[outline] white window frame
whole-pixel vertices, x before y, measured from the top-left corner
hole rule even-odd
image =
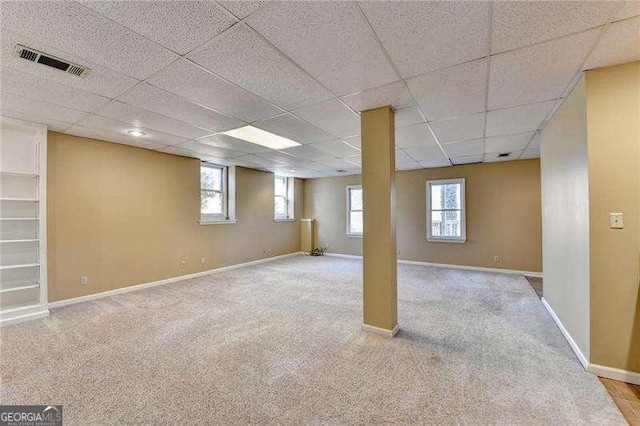
[[[274,221],[279,222],[295,221],[295,208],[294,204],[295,194],[295,187],[294,189],[295,182],[295,178],[276,175],[274,175]],[[284,215],[279,215],[275,214],[275,201],[276,197],[284,197],[285,200],[286,212]],[[286,192],[284,196],[278,195],[275,194],[275,183],[277,179],[284,179],[285,187]]]
[[[238,222],[235,219],[235,167],[229,167],[206,162],[200,162],[200,168],[204,167],[221,170],[222,174],[222,188],[220,191],[214,190],[212,191],[222,193],[222,214],[204,214],[200,211],[200,224],[204,225],[217,224],[234,224]],[[202,200],[202,182],[200,182],[200,186],[201,202]]]
[[[466,243],[466,203],[465,178],[455,178],[453,179],[430,180],[426,182],[426,235],[427,241],[432,242]],[[461,223],[460,222],[461,232],[461,237],[432,236],[432,222],[431,193],[431,187],[434,185],[444,185],[448,184],[460,184],[460,196],[461,200],[460,209],[440,209],[435,211],[460,211]]]
[[[361,210],[357,210],[351,209],[351,190],[358,189],[362,190],[362,185],[350,185],[346,187],[346,235],[349,237],[363,238],[363,233],[351,232],[351,212],[355,212],[362,211],[363,213],[364,207],[364,196],[363,199],[363,205]],[[364,221],[364,214],[363,219]]]

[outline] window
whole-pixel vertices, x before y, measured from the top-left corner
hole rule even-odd
[[[294,220],[294,179],[286,177],[274,176],[274,216],[275,220]]]
[[[227,167],[202,162],[200,170],[201,182],[201,223],[214,222],[224,222],[229,220],[229,196],[228,192],[229,172]]]
[[[227,220],[226,207],[226,178],[225,167],[202,162],[201,165],[201,216],[203,220]]]
[[[427,240],[439,242],[466,242],[465,192],[465,181],[463,177],[458,179],[440,180],[427,181],[426,186],[427,212]]]
[[[347,236],[363,236],[363,195],[362,186],[358,185],[359,186],[347,186]]]

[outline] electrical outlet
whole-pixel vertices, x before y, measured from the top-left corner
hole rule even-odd
[[[494,256],[493,261],[496,263],[500,262],[501,258],[500,260],[500,256]]]
[[[623,217],[623,213],[610,213],[610,228],[613,229],[623,229],[624,227]]]
[[[200,262],[203,266],[205,263],[205,257],[201,257]]]
[[[186,262],[187,261],[183,260],[181,262],[181,268],[185,268],[186,266]]]
[[[87,276],[81,276],[80,279],[80,285],[88,285],[89,281],[89,277]]]

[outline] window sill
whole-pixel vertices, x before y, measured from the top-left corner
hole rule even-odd
[[[346,236],[350,238],[358,238],[362,239],[363,237],[363,235],[361,234],[347,234]]]
[[[429,242],[444,243],[457,243],[459,244],[466,243],[466,239],[441,239],[427,238],[428,243]]]
[[[274,218],[273,221],[277,223],[278,222],[294,222],[297,220],[294,218]]]
[[[201,225],[229,225],[236,224],[238,221],[235,219],[231,219],[227,220],[202,220],[198,223]]]

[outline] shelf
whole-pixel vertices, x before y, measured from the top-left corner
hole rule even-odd
[[[26,264],[20,264],[14,265],[0,266],[0,270],[6,270],[23,268],[34,267],[38,267],[41,265],[38,263],[28,263]]]
[[[4,220],[9,221],[22,221],[35,220],[39,220],[39,218],[0,218],[0,221]]]
[[[21,172],[20,172],[0,171],[0,175],[11,176],[31,177],[35,178],[39,176],[37,174]]]
[[[27,290],[40,287],[39,284],[29,284],[31,285],[26,285],[12,288],[4,289],[0,289],[0,294],[5,293],[13,292],[14,291]]]
[[[0,198],[0,201],[6,201],[25,202],[31,202],[36,203],[40,201],[37,199],[29,199],[11,198]]]
[[[40,240],[38,239],[17,239],[13,240],[0,240],[0,243],[16,243],[33,242],[37,242]]]

